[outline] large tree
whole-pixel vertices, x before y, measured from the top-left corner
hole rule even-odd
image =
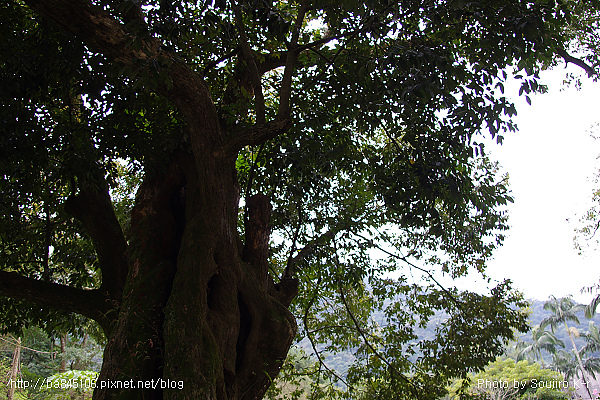
[[[304,1],[6,0],[0,5],[1,153],[1,324],[6,330],[39,323],[49,330],[74,324],[73,313],[97,321],[108,339],[100,379],[105,382],[161,379],[183,384],[183,389],[98,387],[94,398],[260,399],[279,371],[299,328],[319,350],[326,341],[330,350],[353,349],[360,363],[348,374],[348,388],[369,397],[434,397],[442,392],[447,379],[481,368],[502,351],[502,343],[524,327],[524,316],[513,307],[520,300],[504,282],[486,296],[439,287],[432,274],[436,267],[456,278],[473,268],[483,272],[492,250],[502,242],[507,219],[503,207],[510,199],[505,180],[484,154],[481,133],[501,141],[503,132],[515,130],[510,118],[517,111],[504,94],[504,84],[513,71],[523,94],[542,90],[537,72],[561,61],[576,63],[592,76],[598,63],[586,18],[594,19],[599,2],[558,1]],[[414,326],[427,324],[435,309],[446,310],[448,317],[437,328],[438,337],[415,344]],[[424,272],[424,284],[411,281],[417,272]],[[379,322],[370,317],[375,309],[384,312]],[[573,40],[585,47],[571,54]]]

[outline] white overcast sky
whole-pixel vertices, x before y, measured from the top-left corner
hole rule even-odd
[[[597,158],[600,154],[600,140],[594,140],[591,136],[591,125],[600,122],[600,85],[585,79],[581,90],[565,87],[562,82],[567,70],[579,73],[576,67],[559,68],[542,74],[542,82],[548,84],[549,92],[542,95],[533,95],[531,107],[518,94],[518,84],[506,91],[507,96],[512,92],[516,100],[518,115],[515,120],[519,128],[517,133],[506,133],[503,146],[486,146],[492,158],[498,160],[510,178],[510,186],[516,202],[510,206],[510,229],[504,244],[496,253],[488,268],[489,275],[494,279],[510,278],[516,288],[522,290],[526,297],[545,301],[551,294],[559,297],[571,294],[579,301],[587,303],[593,295],[579,293],[581,288],[598,282],[600,275],[600,250],[589,252],[584,256],[579,255],[574,248],[573,238],[579,217],[588,209],[594,185],[594,175],[598,165]],[[487,285],[480,281],[477,285]]]

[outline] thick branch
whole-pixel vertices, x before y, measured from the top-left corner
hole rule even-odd
[[[109,313],[112,309],[112,305],[103,294],[101,290],[87,290],[79,289],[50,282],[46,282],[30,278],[24,277],[14,272],[0,271],[0,294],[9,297],[29,302],[39,306],[52,308],[80,314],[97,321],[108,334],[111,324],[110,314]]]
[[[593,67],[589,65],[582,60],[578,58],[572,56],[565,51],[566,50],[559,49],[558,51],[557,49],[557,54],[563,58],[567,64],[572,63],[578,66],[586,71],[588,75],[588,77],[592,77],[596,72]]]
[[[273,70],[277,68],[284,67],[286,60],[280,52],[271,52],[273,53],[261,54],[260,57],[261,61],[257,65],[258,71],[261,76],[268,72]]]
[[[237,46],[236,48],[215,60],[208,63],[207,64],[203,70],[203,74],[205,75],[211,70],[220,64],[220,63],[225,61],[235,56],[240,50],[240,46]]]
[[[287,58],[283,56],[287,53],[276,52],[261,54],[260,57],[261,61],[256,63],[259,73],[261,76],[274,69],[287,66],[286,65]],[[298,54],[314,48],[320,47],[332,41],[337,40],[360,33],[360,30],[350,32],[334,36],[330,36],[308,43],[302,44],[297,46],[297,50]]]
[[[300,6],[294,26],[291,40],[287,54],[286,62],[283,76],[281,86],[278,113],[277,118],[281,120],[289,119],[291,112],[291,106],[290,106],[292,87],[292,80],[295,67],[301,50],[298,47],[298,41],[302,25],[307,11],[309,10],[308,1],[304,0]]]
[[[216,116],[216,111],[207,86],[202,77],[190,69],[185,63],[163,48],[157,39],[145,34],[140,36],[140,29],[130,31],[107,11],[94,5],[88,0],[24,0],[38,14],[51,20],[81,40],[93,50],[101,53],[111,60],[121,65],[142,70],[149,69],[151,79],[157,79],[152,68],[156,61],[168,69],[168,75],[172,82],[172,86],[164,82],[158,82],[158,91],[174,103],[185,116],[191,126],[204,128],[200,130],[191,129],[192,143],[195,149],[203,148],[207,145],[216,147],[221,144],[222,137]]]
[[[307,257],[311,255],[317,247],[325,244],[334,238],[337,233],[343,228],[341,225],[338,225],[333,227],[328,231],[314,239],[307,244],[300,250],[296,256],[289,258],[286,268],[283,274],[281,279],[283,280],[292,278],[295,274],[296,266],[301,262]]]
[[[122,25],[107,12],[93,5],[90,1],[84,0],[26,0],[25,2],[37,13],[52,20],[66,30],[76,35],[93,49],[122,64],[131,65],[135,59],[145,59],[148,57],[140,50],[132,50],[128,44],[133,38],[127,33]]]
[[[235,16],[238,29],[240,33],[241,44],[241,54],[251,81],[253,86],[255,101],[256,122],[259,124],[264,124],[266,120],[265,117],[265,104],[260,74],[255,61],[252,50],[249,44],[242,20],[241,9],[238,5],[236,8]]]
[[[82,223],[92,239],[99,261],[100,268],[102,272],[102,289],[108,291],[111,299],[120,302],[128,271],[128,263],[126,254],[127,248],[127,243],[114,211],[106,185],[104,190],[85,189],[80,194],[70,196],[65,205],[65,210]]]
[[[290,120],[278,120],[276,121],[271,121],[264,124],[256,124],[249,128],[238,133],[229,140],[224,149],[226,155],[235,155],[239,150],[248,145],[259,145],[280,135],[286,132],[291,128],[292,124]]]

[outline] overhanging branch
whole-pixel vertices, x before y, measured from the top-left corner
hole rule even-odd
[[[582,59],[580,59],[572,56],[565,51],[566,50],[559,49],[558,51],[557,49],[557,54],[563,58],[565,60],[566,64],[571,63],[575,64],[576,65],[585,70],[588,75],[588,77],[591,77],[596,74],[596,72],[593,67],[584,62]]]
[[[111,299],[120,302],[128,271],[127,243],[113,208],[106,184],[100,170],[94,171],[97,181],[104,190],[90,188],[82,190],[79,194],[70,196],[65,203],[65,211],[80,221],[90,236],[97,254],[102,275],[102,290],[107,291]]]
[[[177,57],[162,46],[159,40],[138,29],[131,29],[117,20],[106,10],[95,5],[90,0],[25,0],[26,4],[39,15],[52,21],[84,42],[89,48],[102,54],[117,64],[140,70],[149,70],[151,79],[159,80],[151,66],[158,63],[168,69],[170,84],[161,81],[157,82],[157,91],[173,102],[186,118],[191,126],[206,128],[190,130],[193,146],[200,148],[206,145],[214,146],[222,143],[222,138],[216,117],[216,111],[207,86],[202,77]]]
[[[110,329],[110,321],[109,314],[112,309],[112,305],[106,296],[104,296],[101,290],[87,290],[79,289],[55,283],[42,281],[35,279],[24,277],[14,272],[0,271],[0,295],[29,302],[41,306],[80,314],[97,321],[107,333]]]

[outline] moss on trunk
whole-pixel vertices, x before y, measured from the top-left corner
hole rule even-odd
[[[244,261],[236,227],[238,196],[232,160],[218,160],[196,162],[190,154],[178,154],[164,174],[146,179],[139,190],[132,218],[132,237],[130,241],[130,269],[117,325],[105,351],[105,361],[98,382],[128,381],[159,382],[144,389],[117,389],[104,387],[95,391],[94,399],[204,399],[225,400],[262,398],[271,381],[278,373],[296,332],[295,319],[288,310],[273,294],[278,294],[268,273],[266,255],[245,251],[253,256]],[[251,215],[254,225],[247,226],[246,236],[253,238],[252,249],[265,249],[268,241],[268,199],[262,196],[259,216]],[[182,206],[174,198],[185,201]]]

